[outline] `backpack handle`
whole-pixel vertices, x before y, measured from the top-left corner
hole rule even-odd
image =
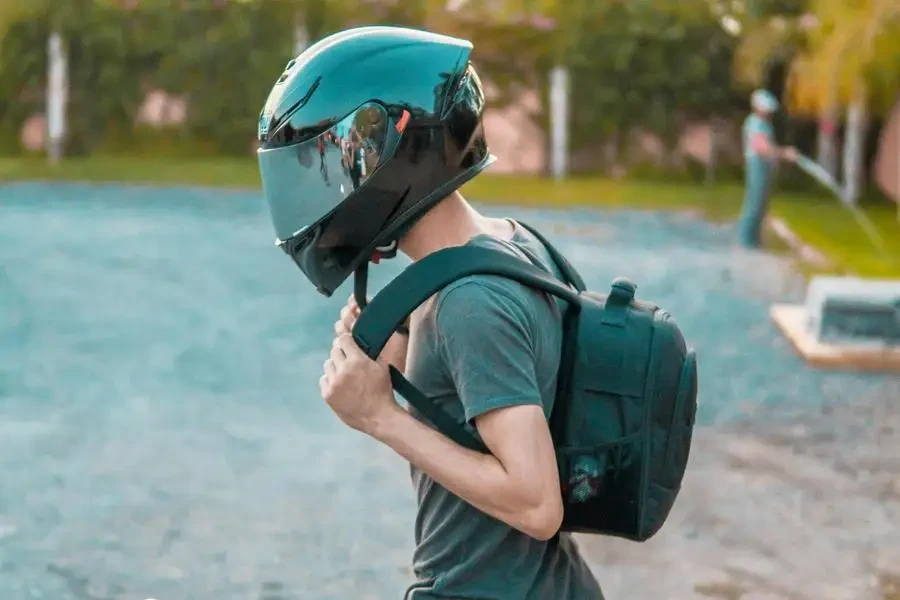
[[[463,277],[478,274],[496,275],[506,277],[566,300],[577,311],[580,307],[579,294],[544,271],[504,252],[473,246],[461,246],[438,251],[411,265],[370,300],[354,326],[352,334],[357,344],[373,360],[378,356],[390,337],[415,309],[433,295],[451,283]]]

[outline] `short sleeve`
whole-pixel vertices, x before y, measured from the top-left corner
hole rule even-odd
[[[486,278],[464,280],[444,292],[439,298],[436,310],[437,329],[441,356],[452,378],[464,410],[466,420],[471,422],[478,416],[499,408],[520,405],[543,405],[537,380],[533,321],[527,296],[514,293],[509,287]]]
[[[751,135],[761,134],[765,136],[770,140],[771,140],[773,133],[773,129],[770,123],[760,118],[754,116],[751,122]]]

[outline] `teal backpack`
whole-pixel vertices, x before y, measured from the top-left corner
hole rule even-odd
[[[569,262],[535,230],[523,224],[545,245],[566,281],[562,281],[529,262],[500,251],[468,245],[439,251],[408,267],[373,298],[362,311],[352,333],[357,343],[373,360],[414,309],[448,284],[475,273],[507,277],[565,300],[563,345],[556,399],[549,423],[555,446],[565,507],[562,531],[606,534],[638,541],[650,539],[664,523],[677,496],[687,464],[697,404],[697,370],[694,350],[687,348],[682,333],[670,315],[652,303],[635,300],[635,285],[623,277],[615,280],[607,296],[586,290],[583,280]],[[390,373],[394,389],[445,435],[467,448],[488,452],[470,425],[456,422],[392,367]]]

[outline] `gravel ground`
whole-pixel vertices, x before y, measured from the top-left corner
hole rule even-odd
[[[692,463],[676,508],[662,533],[645,544],[584,537],[582,545],[597,566],[610,598],[675,598],[854,600],[900,598],[900,416],[900,386],[895,380],[871,396],[827,405],[806,415],[763,424],[751,421],[700,430],[693,448]]]
[[[316,380],[329,343],[331,323],[350,288],[329,299],[314,294],[287,258],[272,246],[272,230],[257,194],[221,191],[104,186],[19,184],[0,187],[0,598],[60,600],[398,598],[408,580],[414,500],[404,465],[389,451],[340,425],[317,397]],[[860,600],[885,597],[900,582],[900,377],[820,372],[805,366],[766,319],[771,302],[802,299],[804,285],[784,258],[734,248],[732,226],[702,223],[690,215],[591,211],[511,211],[511,215],[539,226],[576,263],[591,286],[602,290],[615,275],[626,274],[638,283],[638,295],[658,302],[674,314],[699,353],[701,381],[701,420],[682,497],[667,526],[646,545],[590,536],[581,540],[610,598],[795,598]],[[406,263],[399,261],[373,269],[374,288]]]

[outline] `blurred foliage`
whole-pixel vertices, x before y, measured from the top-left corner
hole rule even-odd
[[[900,86],[900,0],[807,0],[803,2],[761,2],[757,0],[754,13],[743,13],[742,42],[736,54],[735,74],[739,80],[756,85],[763,84],[773,64],[782,63],[787,67],[787,98],[793,111],[808,115],[818,115],[834,105],[847,106],[861,90],[868,99],[868,107],[875,115],[883,115],[895,104]]]
[[[440,29],[471,39],[475,46],[475,61],[498,88],[497,103],[512,101],[525,86],[539,88],[545,107],[549,98],[549,71],[556,65],[569,69],[571,90],[571,148],[595,148],[600,142],[611,141],[620,152],[629,133],[639,130],[658,134],[671,146],[686,123],[718,117],[733,118],[745,110],[747,89],[734,88],[731,71],[737,40],[723,29],[709,0],[644,0],[599,2],[592,0],[467,0],[463,10],[445,14]],[[546,129],[550,111],[538,115]]]
[[[578,11],[573,10],[573,4],[560,3],[560,37],[565,49],[558,54],[559,62],[570,68],[573,88],[573,124],[574,146],[595,141],[597,136],[610,136],[619,143],[624,142],[624,135],[635,128],[660,134],[666,143],[673,144],[685,121],[708,119],[715,116],[732,116],[737,111],[744,112],[745,92],[736,93],[732,85],[731,64],[736,40],[721,27],[705,0],[683,0],[677,3],[666,0],[643,0],[632,2],[584,2]]]
[[[882,115],[894,105],[900,85],[900,0],[810,0],[810,12],[816,16],[814,25],[808,32],[805,47],[793,64],[791,86],[793,106],[799,110],[818,112],[824,108],[831,94],[840,106],[847,105],[861,94],[866,100],[868,110]]]
[[[497,107],[519,99],[528,89],[538,90],[543,106],[548,106],[549,71],[557,64],[569,68],[571,87],[571,149],[596,157],[597,168],[622,159],[631,135],[637,131],[658,134],[671,149],[686,124],[699,121],[739,122],[746,113],[749,88],[768,81],[779,96],[786,76],[803,72],[804,63],[794,56],[812,56],[834,28],[843,27],[843,13],[820,21],[821,44],[803,25],[802,15],[812,7],[822,10],[855,0],[566,0],[70,0],[0,0],[0,153],[17,149],[19,128],[30,115],[43,112],[47,37],[54,28],[63,35],[70,61],[69,153],[112,152],[158,152],[177,155],[246,154],[252,146],[257,114],[273,82],[293,52],[297,25],[303,25],[310,43],[345,27],[378,23],[420,27],[470,39],[475,46],[473,59],[492,89],[489,102]],[[897,92],[900,69],[884,56],[900,57],[895,30],[884,26],[873,33],[870,54],[880,60],[864,62],[874,95],[886,99]],[[162,89],[187,100],[186,125],[169,129],[155,129],[134,124],[140,104],[152,89]],[[812,148],[816,131],[802,121],[792,121],[787,140],[805,149]],[[880,7],[885,16],[900,0],[864,0],[865,7]],[[532,116],[547,129],[550,111],[539,110]],[[688,162],[687,176],[701,179],[703,168]],[[737,32],[725,26],[728,18],[740,24]],[[824,81],[818,72],[808,81]],[[847,15],[867,14],[862,8]]]
[[[845,126],[820,139],[818,158],[837,176],[841,173],[850,197],[855,197],[875,156],[873,143],[880,136],[884,118],[898,101],[900,88],[900,0],[807,0],[786,6],[754,0],[741,15],[742,41],[735,59],[735,75],[741,81],[772,88],[793,115],[821,119],[824,126],[839,124],[842,114],[847,116]],[[776,129],[782,129],[787,119],[784,110],[776,118]],[[841,166],[835,149],[841,139],[844,145]],[[849,120],[850,114],[859,115],[860,119]]]
[[[492,104],[504,104],[517,98],[526,87],[539,90],[546,100],[549,68],[560,63],[571,69],[573,148],[589,147],[601,138],[622,139],[633,128],[654,132],[672,142],[684,120],[743,110],[744,96],[732,90],[730,68],[735,40],[720,27],[706,0],[617,2],[521,0],[471,0],[450,11],[445,0],[33,0],[31,5],[4,3],[0,11],[0,28],[8,31],[0,44],[0,128],[14,140],[25,118],[43,110],[47,36],[54,27],[63,35],[70,61],[69,152],[151,150],[241,154],[250,150],[256,117],[269,89],[292,52],[295,26],[302,22],[312,42],[346,26],[381,23],[422,27],[471,39],[476,47],[474,59],[493,89]],[[134,125],[137,111],[148,90],[159,88],[188,100],[187,124],[177,130],[151,133]],[[536,119],[548,119],[545,110]]]
[[[271,85],[288,58],[292,43],[293,8],[287,2],[237,3],[158,1],[141,3],[137,9],[121,8],[118,3],[87,0],[57,0],[34,5],[34,11],[10,24],[0,48],[0,128],[16,133],[27,116],[43,111],[46,74],[46,41],[52,29],[61,32],[69,58],[68,152],[79,154],[103,148],[139,148],[146,142],[175,141],[208,152],[245,153],[249,150],[257,114]],[[186,97],[189,108],[186,126],[166,135],[138,136],[134,125],[137,111],[148,90],[160,89]]]

